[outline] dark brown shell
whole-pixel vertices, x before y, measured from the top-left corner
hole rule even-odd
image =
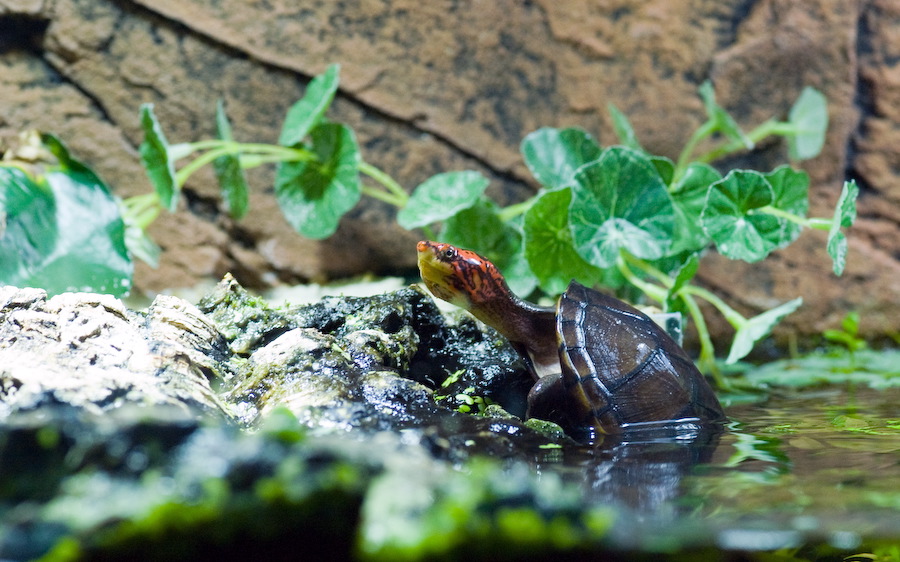
[[[724,413],[712,389],[686,353],[665,331],[645,314],[622,301],[587,288],[573,281],[559,300],[557,315],[557,328],[563,385],[571,398],[576,411],[569,413],[576,425],[606,433],[614,433],[633,426],[650,425],[673,421],[696,422],[725,420]]]

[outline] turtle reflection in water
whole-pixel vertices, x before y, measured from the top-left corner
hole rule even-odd
[[[724,421],[724,413],[712,389],[684,351],[664,330],[643,313],[623,302],[572,281],[553,308],[539,307],[520,299],[511,292],[499,271],[492,263],[475,253],[442,243],[422,241],[417,244],[419,269],[424,283],[434,295],[464,309],[505,336],[521,355],[536,382],[529,393],[527,416],[556,422],[571,436],[583,442],[601,442],[602,435],[640,428],[691,428]]]

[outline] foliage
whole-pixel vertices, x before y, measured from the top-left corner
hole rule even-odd
[[[795,354],[788,358],[772,361],[759,365],[740,362],[727,366],[730,380],[739,381],[739,388],[751,394],[724,394],[723,400],[732,402],[757,399],[769,395],[752,394],[753,390],[769,390],[774,388],[805,389],[833,385],[848,385],[852,388],[867,387],[881,391],[893,388],[900,388],[900,349],[871,349],[867,341],[859,335],[860,315],[856,312],[850,312],[841,321],[839,328],[823,330],[822,335],[825,345],[806,354]]]
[[[752,369],[743,378],[749,385],[771,387],[777,386],[802,388],[836,384],[862,385],[877,389],[895,388],[900,386],[900,350],[884,350],[880,351],[865,349],[851,353],[847,350],[830,349],[799,357],[774,361]]]
[[[139,153],[156,192],[124,202],[124,219],[129,228],[129,250],[152,263],[159,251],[142,232],[161,209],[175,210],[184,181],[203,166],[213,164],[227,210],[236,219],[246,214],[248,186],[242,171],[262,164],[277,163],[275,193],[289,223],[303,236],[320,240],[334,234],[341,218],[364,194],[398,207],[398,224],[408,229],[421,228],[427,236],[474,249],[499,266],[513,290],[525,296],[537,288],[550,295],[559,294],[573,277],[585,285],[605,285],[623,294],[635,288],[667,309],[690,314],[701,338],[701,367],[714,371],[714,350],[697,299],[709,301],[737,330],[727,361],[738,361],[785,316],[802,304],[798,298],[748,320],[712,293],[692,284],[701,256],[710,246],[729,258],[755,262],[792,242],[804,227],[829,230],[827,249],[833,260],[835,274],[843,272],[847,243],[843,230],[855,220],[856,183],[846,182],[832,218],[807,218],[809,177],[785,165],[767,173],[734,169],[723,175],[709,164],[722,156],[750,148],[771,134],[786,137],[791,159],[817,156],[824,140],[828,109],[823,95],[811,88],[804,89],[785,121],[770,119],[746,134],[716,100],[711,82],[699,88],[708,119],[692,134],[676,161],[645,151],[625,115],[609,107],[621,145],[603,147],[588,133],[578,129],[539,129],[522,140],[521,151],[526,165],[542,188],[529,200],[503,208],[484,195],[489,180],[476,171],[447,172],[428,179],[408,194],[394,179],[363,160],[352,129],[325,118],[339,86],[339,67],[335,64],[311,81],[304,96],[289,109],[277,145],[236,142],[222,103],[216,109],[217,139],[170,145],[150,104],[141,107],[141,123],[146,136]],[[696,148],[713,139],[712,149],[697,155]],[[360,173],[373,181],[360,181]]]
[[[0,166],[0,284],[41,287],[53,294],[69,291],[97,291],[120,295],[127,293],[131,286],[132,262],[126,249],[126,230],[116,201],[103,181],[86,166],[71,156],[61,141],[49,134],[28,133],[24,135],[18,153],[8,153]]]

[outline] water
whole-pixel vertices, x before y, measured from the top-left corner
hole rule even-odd
[[[698,507],[697,515],[716,521],[724,532],[717,539],[722,542],[748,540],[755,535],[751,531],[767,531],[769,535],[755,534],[785,548],[808,540],[823,540],[839,548],[853,548],[867,539],[884,538],[900,539],[900,390],[852,390],[833,388],[824,390],[787,393],[774,396],[764,404],[733,407],[727,412],[736,421],[729,432],[724,434],[709,466],[687,480],[684,498],[695,501]]]
[[[812,546],[848,553],[861,552],[879,541],[900,542],[900,389],[858,390],[831,387],[826,389],[778,392],[763,403],[734,406],[726,409],[731,422],[723,433],[701,434],[691,439],[630,440],[568,461],[567,478],[581,478],[588,503],[615,506],[620,514],[612,539],[617,548],[647,551],[671,551],[703,547],[730,550],[785,550],[795,552]],[[548,464],[542,468],[548,472],[555,469]]]

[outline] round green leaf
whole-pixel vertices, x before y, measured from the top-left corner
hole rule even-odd
[[[575,252],[568,222],[568,213],[571,200],[571,189],[566,188],[559,190],[545,193],[536,200],[525,214],[523,227],[525,242],[525,255],[531,270],[537,278],[542,290],[550,294],[560,294],[565,290],[571,280],[575,279],[588,286],[592,285],[602,278],[603,271],[589,264]]]
[[[712,184],[722,179],[720,174],[711,166],[701,163],[691,163],[678,181],[672,186],[671,191],[675,216],[675,228],[672,246],[669,251],[671,255],[683,252],[691,252],[705,248],[711,241],[703,229],[700,219],[703,210],[706,204],[707,195]]]
[[[772,188],[773,194],[772,206],[800,217],[805,217],[808,210],[808,198],[809,176],[805,171],[792,169],[789,165],[783,165],[764,175]]]
[[[425,226],[448,219],[461,211],[474,205],[480,198],[490,181],[478,172],[472,171],[461,171],[435,175],[418,186],[411,195],[405,207],[399,211],[397,218],[398,223],[407,230]]]
[[[713,184],[708,193],[706,205],[701,216],[701,224],[707,234],[715,243],[718,251],[727,257],[752,262],[760,260],[782,243],[783,221],[773,216],[756,210],[771,204],[773,200],[773,190],[766,178],[758,172],[745,170],[733,170],[723,179]]]
[[[309,238],[318,239],[326,238],[335,232],[342,216],[356,205],[361,195],[358,171],[361,158],[353,131],[345,125],[334,123],[322,123],[310,131],[311,149],[318,157],[317,161],[283,162],[278,169],[275,185],[276,194],[279,205],[288,221],[298,233]]]
[[[16,167],[4,165],[0,165],[0,216],[3,220],[4,228],[0,232],[0,285],[29,286],[43,287],[42,283],[32,283],[35,272],[39,272],[45,260],[52,254],[59,237],[56,216],[56,205],[52,191],[46,183],[37,183],[24,171]]]
[[[598,160],[582,167],[576,172],[569,217],[571,233],[577,253],[591,264],[601,268],[611,267],[616,261],[621,251],[626,250],[638,258],[657,259],[667,254],[671,246],[675,220],[673,205],[665,186],[655,168],[645,155],[632,149],[617,146],[606,149]]]
[[[814,88],[806,86],[789,112],[789,123],[794,126],[795,132],[788,136],[789,157],[793,160],[800,160],[812,158],[818,155],[824,145],[828,121],[827,101],[824,95]]]
[[[806,217],[808,209],[808,197],[809,177],[807,173],[801,170],[795,170],[785,164],[764,175],[773,189],[773,201],[771,206],[802,218]],[[802,228],[799,224],[789,221],[784,221],[781,247],[797,239]]]
[[[522,142],[521,149],[525,162],[534,177],[543,185],[553,189],[572,186],[575,172],[579,167],[600,157],[601,149],[593,137],[585,131],[575,128],[560,129],[543,128],[529,134]]]

